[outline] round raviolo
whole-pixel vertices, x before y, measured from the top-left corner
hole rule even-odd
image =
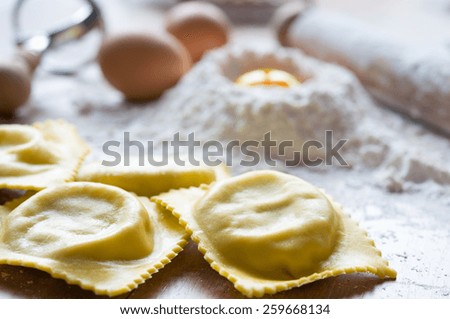
[[[249,297],[258,297],[301,286],[322,279],[347,273],[362,272],[372,273],[382,278],[396,278],[396,271],[391,268],[363,229],[347,215],[343,213],[342,208],[319,189],[297,177],[273,171],[255,171],[217,182],[209,186],[175,190],[153,197],[152,201],[171,211],[185,227],[213,269],[232,282],[237,290]]]
[[[153,250],[153,228],[148,214],[142,203],[138,199],[119,188],[97,184],[83,183],[66,184],[56,189],[45,190],[35,195],[32,200],[27,201],[7,216],[4,222],[3,241],[14,251],[42,257],[77,257],[98,260],[126,260],[143,258]]]
[[[193,216],[207,238],[226,262],[261,278],[277,280],[286,280],[298,278],[314,271],[318,263],[329,257],[333,250],[339,233],[339,217],[329,200],[316,188],[302,180],[290,175],[273,172],[259,172],[252,174],[246,174],[212,187],[205,196],[199,200],[195,206]]]
[[[136,196],[117,187],[97,183],[75,182],[49,188],[27,198],[10,201],[0,209],[0,264],[17,265],[39,269],[50,273],[53,277],[63,279],[67,282],[99,294],[114,296],[130,291],[149,278],[173,259],[186,243],[187,234],[172,215],[146,198]]]
[[[79,167],[89,152],[89,147],[79,135],[75,127],[62,120],[49,120],[36,123],[31,126],[27,125],[11,124],[0,125],[0,188],[31,190],[39,190],[67,182],[72,182]]]
[[[37,129],[29,126],[14,124],[10,125],[4,125],[0,126],[0,152],[11,152],[28,145],[37,139],[39,135]]]

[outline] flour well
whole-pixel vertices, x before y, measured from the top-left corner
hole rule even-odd
[[[295,149],[300,149],[304,142],[311,140],[319,141],[324,144],[325,132],[332,129],[336,138],[345,138],[353,133],[362,114],[363,105],[368,102],[358,83],[352,75],[337,67],[310,59],[296,51],[281,49],[270,52],[257,52],[232,48],[213,52],[199,63],[164,99],[165,104],[164,111],[172,115],[159,118],[157,122],[166,120],[167,126],[163,134],[179,131],[186,135],[194,131],[197,139],[205,141],[213,139],[223,141],[238,140],[242,142],[250,140],[261,141],[267,132],[271,132],[272,138],[277,141],[293,141]],[[234,80],[244,72],[263,67],[281,69],[290,73],[303,81],[302,85],[288,89],[277,87],[242,87],[235,84]],[[137,120],[131,128],[132,133],[143,131],[147,124]],[[314,149],[314,156],[323,156],[321,150]]]

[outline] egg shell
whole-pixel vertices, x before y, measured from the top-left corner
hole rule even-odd
[[[32,76],[28,67],[23,61],[19,60],[14,60],[16,61],[0,62],[0,116],[12,116],[15,112],[16,109],[27,101],[31,92],[31,76]]]
[[[126,99],[133,101],[141,101],[150,100],[158,97],[167,89],[175,85],[180,78],[189,70],[192,64],[189,54],[176,38],[169,34],[165,33],[128,33],[108,37],[103,43],[99,51],[98,58],[98,62],[105,77],[111,85],[123,93]]]
[[[229,20],[225,13],[218,7],[212,4],[201,2],[193,1],[174,6],[167,14],[166,19],[166,29],[183,43],[191,55],[194,62],[200,60],[204,53],[209,50],[225,45],[228,41],[229,36],[230,24]]]

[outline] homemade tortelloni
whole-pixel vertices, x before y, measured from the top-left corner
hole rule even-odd
[[[15,124],[7,125],[0,125],[0,188],[31,190],[39,190],[62,183],[73,181],[78,168],[88,153],[89,148],[79,135],[73,126],[61,120],[49,120],[41,123],[36,123],[31,126]]]
[[[78,172],[80,166],[89,150],[72,125],[60,120],[51,120],[33,125],[0,125],[0,188],[30,190],[23,196],[0,206],[0,264],[18,265],[39,269],[96,293],[114,296],[134,289],[174,258],[187,242],[188,235],[175,217],[162,207],[150,202],[148,197],[168,190],[205,184],[228,177],[228,173],[224,167],[217,168],[169,165],[161,167],[133,165],[129,167],[120,166],[107,167],[94,163],[86,165]],[[76,178],[79,182],[71,182]]]
[[[328,277],[353,272],[369,272],[381,277],[395,278],[396,274],[362,229],[343,212],[341,207],[321,190],[297,177],[273,171],[255,171],[231,178],[223,165],[215,168],[203,166],[180,167],[172,164],[161,167],[123,166],[107,167],[94,163],[79,168],[89,149],[72,126],[62,121],[48,121],[31,125],[0,125],[0,188],[30,190],[22,197],[8,202],[0,208],[0,264],[18,265],[40,269],[66,281],[99,294],[115,296],[132,290],[170,262],[182,249],[190,234],[213,269],[233,283],[237,290],[249,297],[258,297],[299,286]]]
[[[85,181],[102,183],[119,187],[138,195],[150,197],[174,189],[184,188],[194,186],[199,186],[203,184],[209,184],[217,180],[227,178],[229,175],[227,168],[221,165],[214,167],[209,167],[205,165],[197,166],[189,165],[183,166],[170,162],[166,165],[162,166],[138,165],[136,158],[130,166],[121,165],[110,167],[104,166],[100,163],[95,162],[83,165],[80,170],[76,179],[79,181]]]
[[[174,258],[186,243],[186,233],[171,215],[145,198],[140,198],[119,188],[97,183],[77,182],[46,189],[15,206],[14,200],[1,209],[1,220],[0,263],[26,266],[43,270],[55,277],[65,279],[68,283],[77,284],[86,289],[92,290],[97,293],[112,296],[130,291]]]
[[[319,189],[294,176],[272,171],[256,171],[222,181],[207,187],[177,190],[156,196],[152,199],[175,214],[186,227],[213,268],[232,282],[239,291],[250,297],[273,293],[339,274],[355,272],[371,272],[381,277],[395,277],[396,273],[381,256],[363,230],[358,225],[342,212],[341,208]]]

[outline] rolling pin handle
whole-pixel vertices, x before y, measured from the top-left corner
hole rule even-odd
[[[315,6],[315,0],[304,0],[300,1],[290,2],[282,6],[275,11],[273,15],[270,23],[277,39],[279,43],[283,46],[289,46],[288,31],[291,25],[299,16],[303,15],[306,11]]]

